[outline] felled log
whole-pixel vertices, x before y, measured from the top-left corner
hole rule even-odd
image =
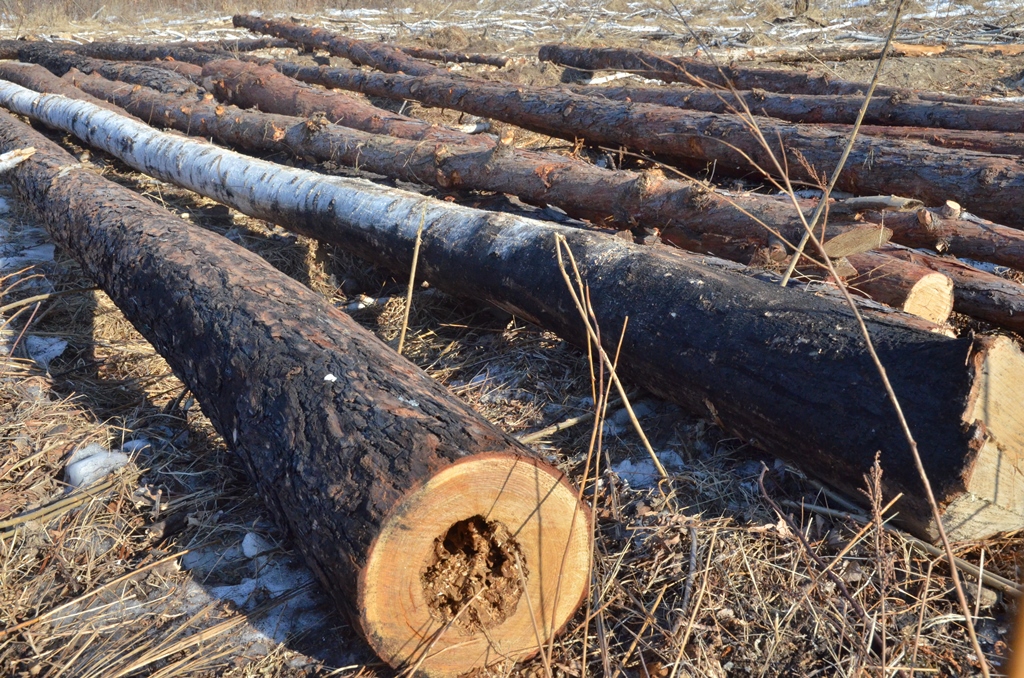
[[[217,99],[244,108],[256,108],[265,112],[286,115],[312,117],[322,114],[330,122],[376,134],[386,134],[403,138],[492,147],[494,142],[483,136],[466,134],[408,116],[378,108],[365,100],[341,91],[310,87],[280,73],[272,67],[227,59],[208,62],[203,68],[202,77],[207,78]]]
[[[753,114],[802,123],[823,123],[854,124],[863,101],[863,95],[823,95],[781,94],[760,90],[728,91],[689,87],[607,86],[574,86],[571,90],[584,95],[638,103],[649,103],[719,113],[743,110],[736,98],[737,93]],[[872,97],[864,119],[865,125],[924,127],[964,130],[986,130],[1008,132],[1024,132],[1024,118],[1020,109],[931,101],[896,96],[880,97]]]
[[[195,94],[199,87],[187,77],[169,69],[144,64],[124,63],[104,60],[83,56],[73,51],[56,49],[44,43],[28,43],[18,51],[20,61],[42,65],[60,77],[72,68],[87,73],[95,72],[110,80],[116,80],[148,87],[164,92],[180,95],[185,94]]]
[[[775,237],[795,243],[804,230],[791,203],[754,196],[724,197],[695,182],[668,179],[660,172],[641,173],[609,170],[560,155],[520,150],[485,138],[449,131],[433,134],[438,128],[428,125],[397,130],[411,133],[411,141],[367,133],[297,117],[245,111],[208,102],[166,95],[142,87],[128,88],[97,76],[83,76],[72,79],[81,89],[118,105],[147,121],[251,151],[287,154],[356,166],[375,173],[446,189],[481,190],[512,194],[533,205],[556,205],[572,216],[624,229],[636,225],[660,229],[667,239],[687,248],[747,263],[760,257]],[[888,241],[892,231],[864,222],[838,222],[825,229],[826,252],[839,257],[881,246]],[[347,124],[373,130],[381,120],[374,108],[360,102],[345,102]],[[271,81],[258,77],[260,84],[250,90],[244,77],[232,80],[234,91],[262,94]],[[279,106],[296,99],[286,91],[268,90]],[[865,234],[857,243],[851,240],[852,231]],[[842,252],[835,251],[836,244],[851,242]],[[254,74],[243,65],[242,70],[250,76]],[[353,111],[364,111],[358,119]]]
[[[155,60],[144,63],[146,65],[172,71],[189,79],[194,83],[200,84],[202,73],[202,67],[194,64],[173,60]],[[142,65],[137,62],[127,62],[132,65]]]
[[[751,132],[748,121],[736,115],[702,113],[654,105],[607,101],[582,96],[557,88],[515,86],[435,75],[418,77],[343,69],[279,64],[279,70],[303,81],[397,99],[413,99],[429,106],[455,109],[508,122],[548,135],[609,147],[623,146],[701,165],[715,162],[716,172],[743,175],[759,172],[750,162],[773,174],[773,161]],[[1024,212],[1018,208],[1024,196],[1024,160],[975,152],[937,148],[922,143],[881,138],[857,138],[837,185],[838,189],[861,194],[899,194],[937,205],[951,198],[981,216],[1012,226],[1024,226]],[[781,162],[780,143],[791,178],[816,184],[837,165],[848,135],[831,130],[784,123],[761,117],[754,119]]]
[[[941,209],[923,209],[913,212],[891,212],[884,214],[869,211],[865,213],[865,220],[876,223],[881,222],[893,230],[893,241],[911,247],[932,249],[937,252],[996,264],[1024,271],[1024,234],[1021,230],[1000,225],[977,217],[956,212],[944,214]]]
[[[951,279],[955,289],[953,309],[958,312],[988,321],[993,324],[1010,329],[1024,337],[1024,285],[978,269],[952,258],[941,257],[895,245],[885,245],[880,251],[886,255],[929,268]]]
[[[446,63],[469,63],[494,66],[503,69],[508,63],[510,58],[504,55],[496,54],[487,54],[465,53],[446,50],[439,50],[414,46],[400,46],[396,48],[416,59]]]
[[[84,100],[117,113],[126,114],[122,107],[110,104],[102,98],[96,97],[86,93],[72,83],[55,75],[43,66],[10,61],[0,61],[0,78],[16,83],[24,87],[37,91],[63,95]]]
[[[570,618],[588,587],[589,532],[586,509],[562,474],[488,423],[437,383],[316,294],[228,240],[181,221],[145,199],[86,170],[54,144],[2,112],[0,116],[0,146],[5,150],[32,142],[37,154],[11,174],[20,193],[43,214],[53,239],[76,258],[189,387],[227,444],[241,455],[249,475],[272,514],[290,529],[297,547],[340,606],[352,614],[373,648],[396,668],[416,664],[426,675],[453,676],[487,664],[532,653]]]
[[[333,55],[343,57],[358,65],[365,65],[389,73],[401,72],[412,75],[430,74],[437,71],[438,67],[410,56],[401,50],[386,44],[353,39],[328,30],[300,25],[293,23],[263,19],[255,16],[235,14],[233,18],[233,26],[246,28],[254,32],[263,33],[288,40],[311,49],[325,49]]]
[[[134,168],[200,192],[259,218],[268,218],[311,237],[325,239],[397,271],[410,266],[420,224],[424,224],[418,270],[436,286],[490,302],[574,341],[585,343],[583,328],[554,259],[555,236],[561,236],[574,254],[590,291],[595,313],[605,327],[619,327],[630,317],[618,364],[639,383],[695,412],[712,411],[725,427],[841,487],[854,490],[881,449],[888,492],[904,491],[899,517],[918,534],[935,535],[906,443],[849,310],[836,302],[709,267],[670,250],[629,244],[602,234],[504,214],[487,213],[355,180],[287,169],[192,140],[164,134],[79,101],[31,92],[0,82],[0,104],[63,130],[115,155]],[[1024,357],[1008,337],[947,338],[879,318],[867,321],[877,349],[917,439],[948,527],[954,538],[976,537],[1024,525],[1024,489],[1010,480],[1020,473],[1024,434],[1016,392],[1024,376]]]
[[[847,260],[859,273],[845,281],[853,288],[875,300],[911,314],[919,316],[937,323],[945,323],[951,315],[954,305],[954,285],[952,280],[946,276],[918,263],[894,257],[879,252],[870,251],[848,255]]]
[[[818,74],[813,71],[801,72],[777,69],[723,66],[720,72],[718,65],[689,58],[665,56],[636,49],[620,48],[583,48],[560,44],[549,44],[539,48],[539,59],[584,71],[607,70],[628,71],[647,78],[704,86],[734,87],[740,90],[760,90],[798,94],[825,95],[854,95],[867,93],[869,87],[867,83],[852,82]],[[966,104],[984,104],[985,100],[975,97],[954,96],[942,93],[918,91],[912,92],[897,87],[875,86],[875,97],[911,96],[926,100]]]
[[[805,45],[797,47],[743,47],[709,50],[708,55],[720,62],[730,63],[734,61],[755,60],[783,63],[824,62],[838,62],[856,60],[876,60],[881,54],[883,45],[879,43],[836,43],[829,45]],[[946,57],[969,56],[1014,56],[1024,54],[1024,45],[1018,44],[955,45],[935,44],[910,44],[893,41],[887,55],[901,58],[942,56]]]

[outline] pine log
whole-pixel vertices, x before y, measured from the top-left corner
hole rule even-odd
[[[202,71],[202,67],[194,64],[172,60],[166,60],[159,59],[143,63],[135,62],[127,62],[132,65],[147,65],[172,71],[187,78],[197,84],[201,84]]]
[[[233,15],[233,23],[234,27],[244,27],[254,32],[263,33],[288,40],[311,49],[324,49],[333,55],[345,58],[357,65],[364,65],[389,73],[404,73],[412,75],[425,75],[439,71],[437,66],[410,56],[398,48],[382,43],[353,39],[325,29],[303,26],[298,24],[264,19],[250,15]]]
[[[110,80],[118,80],[148,87],[177,95],[194,94],[200,89],[189,78],[169,69],[140,64],[114,62],[83,56],[73,51],[56,49],[44,43],[28,43],[18,51],[20,61],[43,65],[56,75],[61,76],[73,68],[85,73],[95,72]]]
[[[507,56],[498,54],[482,54],[466,53],[444,50],[439,50],[415,46],[398,46],[397,49],[416,59],[446,63],[469,63],[494,66],[503,69],[511,59]]]
[[[869,84],[847,81],[815,73],[812,69],[804,72],[789,70],[724,66],[720,70],[718,65],[683,57],[672,57],[629,48],[583,48],[560,44],[543,45],[539,50],[539,59],[583,71],[607,70],[628,71],[647,78],[704,86],[734,87],[740,90],[760,90],[798,94],[823,95],[862,95],[868,91]],[[987,100],[975,97],[954,96],[942,93],[918,91],[914,92],[892,86],[876,86],[875,97],[914,97],[925,100],[967,104],[987,104]]]
[[[56,76],[43,66],[9,61],[0,61],[0,78],[16,83],[24,87],[37,91],[58,94],[84,100],[117,113],[126,114],[122,107],[110,104],[102,98],[95,97],[82,91],[71,82]]]
[[[410,266],[420,224],[424,224],[419,271],[436,286],[490,302],[576,342],[586,343],[580,322],[554,259],[554,237],[561,236],[574,253],[603,326],[617,327],[630,318],[619,361],[623,371],[655,392],[695,412],[713,412],[727,429],[850,491],[861,486],[863,475],[881,449],[888,492],[902,491],[900,517],[911,530],[930,538],[936,536],[906,444],[849,309],[835,302],[703,265],[668,249],[635,245],[602,234],[504,214],[487,213],[360,181],[283,168],[196,141],[161,133],[83,102],[31,92],[12,84],[0,83],[0,104],[68,132],[120,158],[134,168],[203,193],[254,216],[272,219],[308,236],[335,242],[356,254],[404,272]],[[874,316],[867,324],[920,447],[952,537],[977,537],[1024,525],[1024,484],[1019,482],[1024,451],[1024,422],[1016,392],[1024,376],[1024,357],[1008,337],[946,338]]]
[[[954,304],[954,285],[950,278],[925,266],[877,252],[864,252],[847,256],[848,261],[859,273],[846,281],[850,286],[875,300],[911,314],[919,316],[937,323],[945,323],[951,315]]]
[[[228,240],[185,223],[145,199],[86,170],[54,144],[3,112],[0,116],[0,146],[5,150],[32,142],[37,154],[13,174],[18,191],[41,212],[55,241],[73,255],[182,378],[229,446],[241,455],[250,477],[273,514],[292,531],[294,542],[337,603],[354,616],[374,649],[395,667],[409,666],[426,654],[420,669],[425,675],[454,676],[490,663],[528,654],[569,619],[587,588],[589,533],[586,510],[562,474],[490,424],[438,384],[316,294]],[[431,643],[464,603],[469,603],[454,628]],[[455,588],[450,580],[468,574],[468,580]]]
[[[882,247],[880,252],[930,269],[946,276],[953,281],[955,291],[953,310],[1014,331],[1024,338],[1024,285],[977,269],[953,258],[937,256],[892,244]]]
[[[649,103],[717,113],[735,112],[742,109],[736,98],[738,94],[752,113],[794,122],[854,124],[863,101],[863,95],[821,95],[781,94],[760,90],[739,90],[735,92],[695,87],[603,86],[573,86],[572,90],[583,95],[639,103]],[[962,130],[984,130],[1008,132],[1024,132],[1024,116],[1019,108],[1012,108],[930,101],[896,95],[884,97],[874,96],[864,119],[865,125],[920,127],[931,127]]]
[[[838,62],[854,60],[875,60],[882,54],[882,43],[835,43],[830,45],[804,45],[797,47],[740,47],[728,49],[712,49],[705,53],[716,61],[729,63],[733,61],[756,60],[764,62],[791,63],[814,62]],[[945,57],[1000,56],[1015,56],[1024,54],[1024,45],[1018,44],[955,45],[935,44],[909,44],[893,41],[887,55],[903,58],[941,56]]]
[[[715,163],[715,172],[743,175],[757,173],[750,160],[766,171],[773,172],[771,158],[751,133],[748,121],[737,115],[708,114],[654,105],[607,101],[582,96],[557,88],[515,86],[435,75],[420,77],[321,67],[303,67],[278,62],[279,70],[303,81],[397,99],[412,99],[429,106],[455,109],[508,122],[541,133],[611,147],[624,146],[691,163]],[[1024,198],[1024,159],[933,147],[923,143],[882,138],[857,138],[836,188],[859,194],[899,194],[937,205],[951,198],[981,216],[1012,226],[1024,226],[1024,212],[1018,207]],[[777,155],[782,145],[790,178],[816,184],[836,167],[848,134],[757,117],[756,122]]]
[[[911,213],[889,212],[884,214],[869,211],[864,214],[865,220],[875,223],[883,223],[893,230],[893,241],[906,246],[930,249],[940,253],[991,263],[1024,271],[1024,234],[1021,230],[1004,226],[967,214],[961,214],[954,217],[944,216],[938,209],[921,209]]]
[[[792,244],[798,241],[804,229],[791,203],[754,196],[725,197],[695,182],[668,179],[660,172],[642,173],[608,170],[565,156],[521,150],[482,137],[444,131],[422,122],[419,128],[404,124],[391,132],[410,132],[411,141],[373,134],[297,117],[250,112],[210,102],[166,95],[141,87],[127,88],[97,76],[74,77],[77,87],[113,103],[149,122],[259,153],[280,153],[355,166],[371,172],[444,189],[485,190],[515,195],[533,205],[555,205],[574,217],[624,229],[637,225],[660,230],[666,238],[684,247],[699,240],[699,250],[744,263],[761,260],[775,239]],[[825,229],[826,251],[837,257],[876,248],[888,241],[892,231],[865,222],[838,222]],[[272,87],[273,82],[244,64],[240,67],[250,76],[231,79],[230,88],[280,108],[300,97]],[[341,96],[346,123],[365,129],[376,129],[383,120],[370,105]],[[220,92],[227,84],[217,79],[213,91]],[[291,80],[268,68],[280,80]]]

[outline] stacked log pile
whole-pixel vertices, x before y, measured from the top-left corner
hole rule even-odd
[[[848,284],[923,454],[947,532],[966,539],[1024,526],[1024,408],[1014,394],[1024,376],[1024,355],[1007,332],[1024,334],[1024,117],[1018,109],[932,93],[885,90],[871,106],[837,186],[853,195],[830,201],[798,268],[806,276],[790,290],[777,283],[821,198],[721,190],[650,160],[760,181],[816,185],[834,168],[849,137],[864,85],[763,69],[711,69],[707,64],[628,51],[545,46],[540,58],[576,69],[626,69],[688,87],[530,87],[452,74],[433,61],[505,66],[505,56],[448,54],[362,41],[299,25],[238,15],[234,23],[278,38],[225,45],[0,45],[2,53],[28,63],[0,62],[0,106],[68,133],[142,171],[407,275],[418,250],[420,274],[434,286],[498,306],[584,346],[588,340],[555,258],[555,241],[567,243],[591,292],[595,315],[611,328],[630,320],[619,363],[627,377],[696,413],[710,413],[727,429],[853,494],[880,449],[890,494],[902,493],[900,520],[911,530],[932,540],[938,532],[903,434],[853,313],[835,285]],[[26,198],[49,209],[53,238],[70,249],[185,379],[228,442],[240,450],[263,497],[296,534],[306,557],[341,606],[353,609],[372,646],[392,665],[451,676],[511,656],[524,657],[559,630],[575,609],[586,582],[586,511],[560,474],[502,435],[306,289],[265,275],[261,262],[174,220],[181,243],[162,240],[171,222],[86,173],[57,171],[68,163],[50,141],[32,138],[42,152],[15,177]],[[513,135],[482,135],[377,108],[358,93],[461,111],[570,141],[649,157],[642,171],[599,167],[581,155],[517,149]],[[560,225],[505,213],[482,211],[362,181],[291,169],[258,158],[281,153],[311,163],[339,163],[451,194],[478,191],[512,195],[531,205],[557,207],[573,219]],[[472,591],[450,592],[448,607],[430,607],[420,566],[453,529],[459,538],[488,540],[500,565]],[[244,50],[288,44],[325,51],[369,69],[312,66],[243,54]],[[553,500],[518,492],[499,520],[477,519],[503,492],[477,489],[504,474],[549,488]],[[561,568],[543,559],[568,556],[582,574],[552,596]],[[0,143],[32,133],[0,117]],[[947,323],[953,310],[982,334],[958,333]],[[161,298],[196,300],[158,318]],[[521,597],[529,595],[542,638],[535,639]],[[248,154],[156,130],[155,125],[210,140]],[[215,293],[198,295],[202,276],[216,270]],[[434,491],[462,497],[437,510]],[[334,377],[323,383],[301,377],[312,370]],[[358,491],[341,489],[339,476],[362,483]],[[317,527],[297,516],[326,515]],[[129,268],[141,247],[146,266]]]

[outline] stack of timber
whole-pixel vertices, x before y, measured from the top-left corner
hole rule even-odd
[[[317,295],[227,239],[187,224],[145,199],[78,165],[68,153],[6,113],[0,113],[0,149],[35,146],[35,155],[11,174],[18,192],[41,213],[53,240],[71,253],[185,382],[228,445],[239,453],[254,484],[271,511],[294,535],[294,542],[340,608],[350,613],[376,652],[396,667],[418,666],[426,675],[453,676],[491,663],[532,654],[567,622],[587,591],[590,542],[588,511],[563,475],[506,434],[498,431],[453,395]],[[138,129],[146,126],[107,112],[108,119]]]
[[[12,84],[0,83],[0,104],[76,136],[84,142],[116,156],[135,169],[194,190],[256,217],[272,220],[305,235],[328,241],[406,275],[423,225],[419,272],[435,286],[497,305],[581,345],[587,340],[554,255],[556,236],[574,252],[599,318],[611,328],[631,318],[619,360],[624,372],[646,387],[699,413],[712,412],[730,431],[798,464],[840,488],[854,490],[881,449],[888,493],[904,492],[899,518],[915,532],[933,539],[935,531],[909,451],[851,310],[835,300],[773,285],[741,273],[737,265],[666,248],[636,245],[606,234],[499,213],[488,213],[365,182],[286,168],[186,138],[169,135],[79,100],[31,92]],[[943,520],[954,538],[973,538],[1024,525],[1024,500],[1019,479],[1024,463],[1024,417],[1014,393],[1024,376],[1024,357],[1011,339],[1002,336],[950,337],[914,328],[898,311],[865,313],[868,328],[923,453],[925,467],[937,491]],[[842,389],[822,388],[822,384],[843,384]]]

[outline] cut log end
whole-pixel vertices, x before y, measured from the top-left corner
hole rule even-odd
[[[948,320],[952,312],[954,301],[954,286],[952,280],[944,275],[937,273],[922,276],[909,291],[901,309],[906,312],[941,324]]]
[[[848,280],[850,285],[876,300],[908,313],[921,317],[938,324],[943,324],[949,319],[954,303],[954,283],[949,277],[922,266],[890,257],[874,252],[865,252],[849,256],[850,261],[860,274]]]
[[[983,538],[1002,531],[1018,529],[1024,516],[1024,404],[1020,397],[1020,389],[1024,379],[1024,356],[1012,339],[1003,336],[981,338],[981,348],[973,357],[975,382],[964,418],[965,424],[976,426],[979,445],[977,456],[965,476],[966,490],[945,508],[943,521],[950,538],[960,540]]]
[[[360,582],[360,605],[363,628],[376,651],[394,667],[414,667],[429,676],[452,676],[493,663],[532,655],[568,622],[587,588],[589,556],[588,513],[560,472],[537,460],[506,455],[475,456],[445,469],[403,501],[388,520],[375,543]]]

